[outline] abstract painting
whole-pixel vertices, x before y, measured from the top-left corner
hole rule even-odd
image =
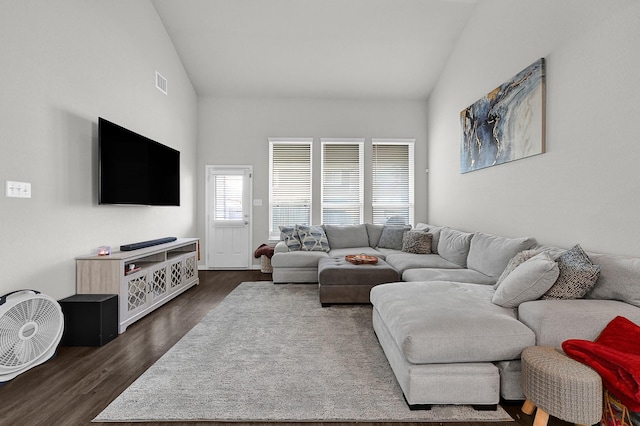
[[[509,81],[501,85],[460,113],[462,132],[460,163],[460,172],[464,173],[543,153],[545,149],[545,60],[541,58],[519,73]]]

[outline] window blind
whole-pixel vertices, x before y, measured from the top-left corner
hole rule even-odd
[[[363,140],[330,140],[322,139],[322,181],[321,188],[322,192],[321,223],[341,225],[358,224],[363,222]]]
[[[279,226],[291,226],[297,224],[311,224],[312,178],[312,139],[290,140],[270,140],[270,233],[272,237],[279,236]]]
[[[241,175],[214,175],[214,182],[215,200],[214,209],[214,219],[218,221],[222,221],[243,220],[243,189],[244,177]]]
[[[373,223],[380,224],[412,224],[414,219],[414,141],[396,141],[372,139],[372,217]]]

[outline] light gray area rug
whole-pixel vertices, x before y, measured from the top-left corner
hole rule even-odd
[[[94,421],[183,421],[187,420],[234,421],[422,421],[432,422],[489,421],[500,422],[513,420],[500,406],[497,411],[479,411],[463,406],[435,406],[432,410],[410,411],[371,326],[371,306],[351,305],[322,308],[318,300],[317,287],[313,285],[275,285],[270,282],[252,282],[241,284],[159,360],[106,408]]]

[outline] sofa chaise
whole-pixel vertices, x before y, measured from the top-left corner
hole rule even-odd
[[[427,408],[434,404],[470,404],[480,408],[493,408],[502,399],[522,401],[520,355],[527,346],[538,345],[559,347],[567,339],[595,339],[608,322],[618,315],[640,324],[640,258],[583,252],[578,245],[568,250],[540,245],[534,238],[508,238],[477,232],[467,232],[420,223],[413,229],[430,235],[430,254],[408,253],[399,246],[397,235],[403,232],[396,227],[391,232],[379,225],[366,224],[346,227],[325,226],[326,244],[322,251],[290,250],[285,241],[278,242],[272,261],[275,282],[317,282],[317,263],[319,258],[361,253],[380,256],[400,273],[403,281],[377,285],[371,290],[370,299],[373,306],[373,326],[380,343],[411,408]]]

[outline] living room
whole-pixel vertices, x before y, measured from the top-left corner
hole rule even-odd
[[[0,294],[31,287],[58,299],[75,294],[75,257],[94,253],[99,246],[112,246],[167,236],[198,237],[206,253],[204,166],[211,164],[251,164],[255,175],[253,197],[264,201],[253,210],[252,240],[255,246],[268,238],[268,138],[278,136],[415,138],[415,220],[508,236],[534,235],[540,242],[567,248],[578,242],[587,250],[640,257],[640,224],[633,220],[639,205],[636,159],[640,150],[632,124],[639,110],[640,95],[634,75],[640,65],[639,36],[640,5],[634,0],[598,1],[462,1],[469,15],[430,93],[414,97],[348,98],[337,93],[325,98],[278,96],[270,94],[203,96],[196,91],[152,1],[24,1],[10,1],[0,4],[0,44],[3,54],[1,93],[3,180],[32,183],[31,199],[1,198],[4,270]],[[542,56],[546,59],[546,153],[535,157],[468,174],[459,174],[460,111]],[[181,151],[181,207],[126,207],[97,205],[97,119],[102,116]],[[168,96],[154,88],[154,71],[160,71],[169,81]]]

